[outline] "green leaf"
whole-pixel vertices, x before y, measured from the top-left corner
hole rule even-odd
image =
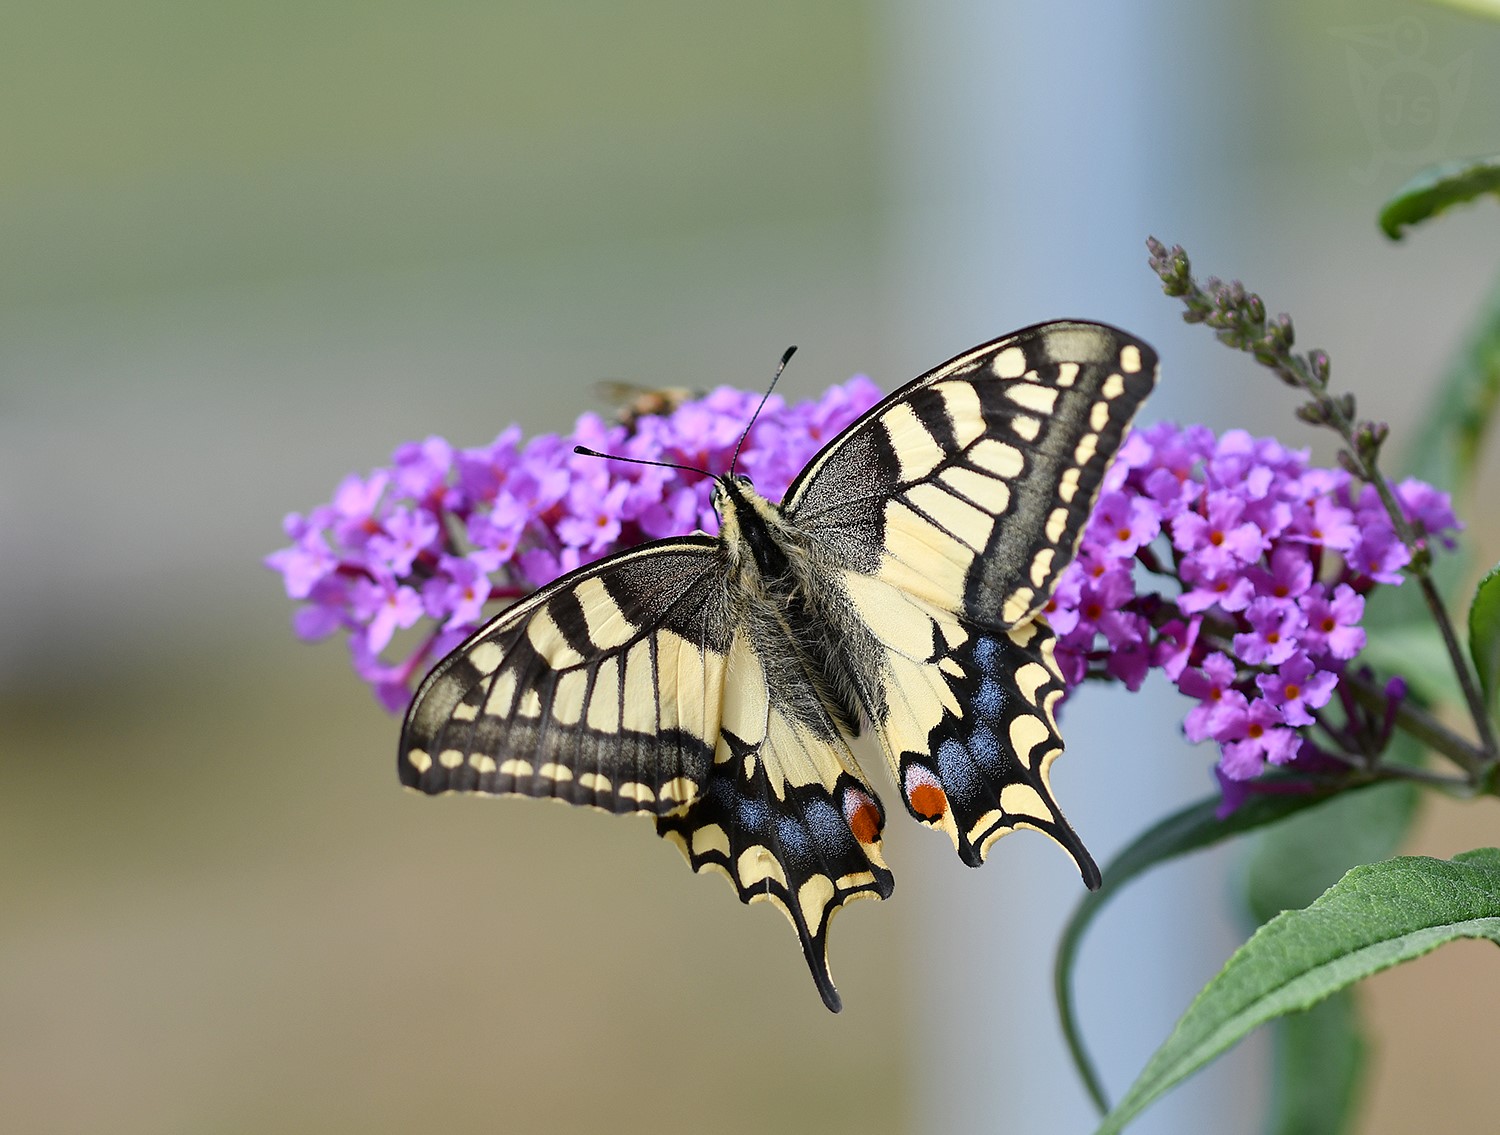
[[[1500,565],[1496,565],[1487,573],[1478,586],[1469,612],[1469,647],[1487,704],[1492,716],[1496,709],[1497,680],[1500,680]]]
[[[1356,796],[1343,794],[1315,813],[1294,817],[1258,838],[1245,877],[1245,902],[1256,926],[1287,910],[1306,906],[1356,864],[1385,858],[1394,853],[1410,827],[1419,797],[1410,784],[1386,784]],[[1323,1132],[1339,1132],[1353,1117],[1367,1046],[1360,1032],[1355,990],[1340,994],[1348,1003],[1348,1012],[1329,1012],[1315,1020],[1295,1016],[1273,1022],[1272,1118],[1266,1129],[1276,1135],[1291,1135],[1304,1129],[1296,1118],[1303,1099],[1318,1097]],[[1397,733],[1384,757],[1394,763],[1420,764],[1423,747],[1407,735]],[[1302,1061],[1301,1054],[1314,1044],[1322,1056],[1315,1062]]]
[[[1329,800],[1334,791],[1288,794],[1269,793],[1252,797],[1222,821],[1215,815],[1221,799],[1217,794],[1186,807],[1160,821],[1119,852],[1105,868],[1100,888],[1084,896],[1065,925],[1054,960],[1054,989],[1062,1030],[1079,1074],[1101,1114],[1109,1108],[1106,1093],[1086,1048],[1078,1021],[1073,986],[1073,972],[1083,935],[1098,913],[1128,881],[1159,864],[1281,820]],[[1341,793],[1345,795],[1361,786],[1346,786]]]
[[[1310,1007],[1370,975],[1425,954],[1443,944],[1463,938],[1484,938],[1500,943],[1500,849],[1486,848],[1447,861],[1423,857],[1403,857],[1354,868],[1306,909],[1285,912],[1260,928],[1198,995],[1164,1045],[1154,1054],[1139,1078],[1098,1129],[1097,1135],[1113,1135],[1168,1089],[1233,1045],[1257,1026],[1282,1015]]]
[[[1489,847],[1475,849],[1455,855],[1453,863],[1460,863],[1494,872],[1500,872],[1500,848]]]
[[[1370,791],[1340,794],[1315,813],[1292,817],[1257,840],[1246,871],[1245,898],[1254,926],[1258,926],[1286,910],[1305,907],[1355,865],[1389,857],[1398,849],[1414,817],[1420,794],[1410,783],[1384,782]],[[1421,746],[1398,733],[1382,760],[1394,763],[1420,759]]]
[[[1468,202],[1485,193],[1500,193],[1500,156],[1441,163],[1424,169],[1404,185],[1382,209],[1379,218],[1381,229],[1393,240],[1401,239],[1405,227],[1425,221],[1453,205]]]

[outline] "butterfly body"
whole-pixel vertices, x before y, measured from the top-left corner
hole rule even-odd
[[[645,812],[698,870],[721,871],[745,902],[772,901],[791,919],[825,1004],[841,1004],[827,969],[827,927],[837,908],[856,898],[889,896],[894,882],[881,851],[885,809],[847,744],[867,724],[876,736],[909,814],[949,835],[962,860],[977,867],[996,839],[1020,826],[1043,831],[1070,852],[1089,886],[1098,885],[1098,870],[1051,797],[1047,770],[1061,748],[1053,711],[1065,688],[1040,611],[1073,554],[1105,471],[1137,406],[1155,382],[1155,354],[1124,332],[1093,323],[1052,323],[1028,329],[961,355],[884,399],[824,447],[776,505],[733,474],[717,478],[713,498],[722,531],[658,541],[580,568],[501,613],[440,663],[419,688],[403,730],[399,769],[404,784],[424,790],[548,796],[618,812]]]
[[[808,545],[795,524],[788,523],[780,508],[755,491],[748,478],[724,477],[717,481],[712,502],[721,521],[720,536],[726,551],[729,596],[742,596],[742,614],[747,624],[756,627],[757,649],[762,656],[796,663],[785,676],[789,683],[800,681],[815,689],[817,705],[850,737],[858,736],[862,727],[857,677],[861,659],[871,653],[858,622],[848,618],[845,606],[818,602],[826,593],[815,561],[816,548]],[[822,715],[810,707],[800,718],[812,725]]]

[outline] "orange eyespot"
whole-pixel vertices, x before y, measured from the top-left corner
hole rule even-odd
[[[945,793],[938,787],[927,784],[917,784],[908,792],[908,799],[912,808],[918,815],[933,821],[940,819],[947,812],[948,804]]]
[[[856,788],[845,788],[843,799],[843,811],[851,832],[861,844],[872,844],[878,840],[881,827],[880,813],[877,805],[868,795]]]
[[[850,828],[857,840],[865,844],[873,843],[878,837],[880,831],[878,811],[872,803],[864,802],[849,819]]]

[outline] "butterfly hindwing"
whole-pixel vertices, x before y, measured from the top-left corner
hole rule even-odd
[[[1054,838],[1073,856],[1086,882],[1097,884],[1098,870],[1057,807],[1049,785],[1049,765],[1062,749],[1054,714],[1066,688],[1053,656],[1054,635],[1042,619],[1031,619],[1005,632],[967,621],[872,576],[845,571],[842,581],[850,603],[870,632],[862,645],[864,682],[860,691],[908,811],[919,821],[947,833],[964,862],[978,867],[996,838],[1020,827],[1034,828]]]
[[[905,744],[898,729],[889,730],[900,748],[897,755],[898,781],[909,810],[921,821],[947,831],[965,862],[978,867],[995,839],[1023,827],[1048,834],[1071,855],[1090,890],[1100,885],[1099,869],[1058,808],[1050,788],[1049,768],[1062,749],[1053,709],[1067,688],[1053,658],[1054,635],[1043,621],[1035,620],[998,634],[969,624],[966,637],[944,656],[940,669],[955,695],[961,711],[946,710],[925,735],[915,734]]]
[[[722,872],[744,903],[769,901],[787,916],[797,933],[810,971],[827,1006],[837,1012],[841,1004],[829,972],[827,930],[837,908],[856,898],[887,898],[895,884],[880,851],[884,812],[829,715],[779,696],[784,683],[767,679],[765,660],[739,635],[731,653],[720,739],[705,788],[689,810],[657,819],[658,832],[681,848],[694,870]]]

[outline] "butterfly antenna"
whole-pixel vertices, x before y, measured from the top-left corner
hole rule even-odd
[[[798,348],[794,345],[788,347],[781,358],[772,380],[765,394],[742,434],[733,454],[728,475],[733,476],[737,463],[739,453],[742,446],[755,422],[762,411],[789,361]]]
[[[603,453],[582,445],[574,445],[574,452],[580,455],[601,458],[606,460],[630,463],[648,466],[669,468],[699,474],[711,478],[715,476],[702,468],[672,462],[637,458]]]

